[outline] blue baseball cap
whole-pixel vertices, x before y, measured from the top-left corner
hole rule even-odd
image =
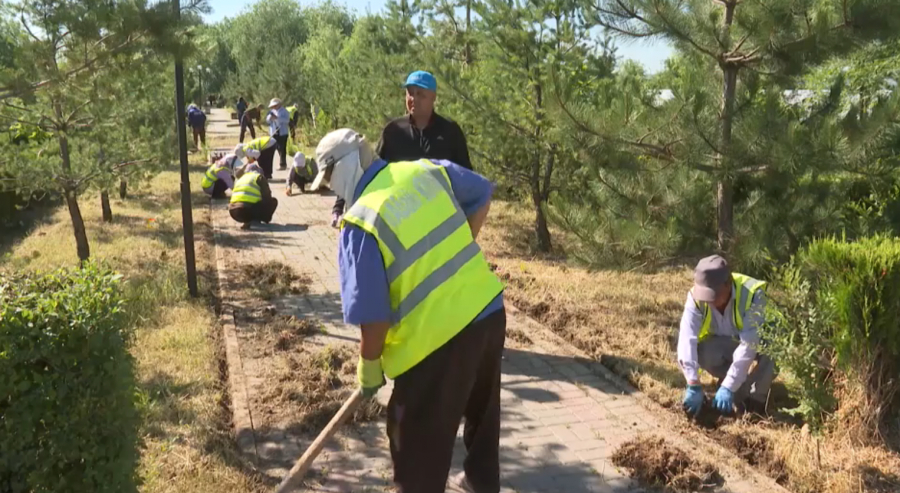
[[[437,84],[435,77],[431,73],[424,71],[415,71],[415,72],[410,73],[403,87],[415,86],[436,92]]]

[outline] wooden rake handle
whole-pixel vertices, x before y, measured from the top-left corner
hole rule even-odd
[[[319,455],[325,444],[335,433],[342,424],[354,413],[364,400],[361,389],[356,389],[347,399],[342,406],[291,469],[276,489],[276,493],[288,493],[303,478],[315,459]]]

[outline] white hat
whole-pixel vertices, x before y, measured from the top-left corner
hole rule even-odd
[[[233,153],[239,158],[241,158],[245,156],[244,149],[244,147],[242,143],[240,143],[235,146]]]
[[[272,100],[271,98],[268,108],[270,108],[270,109],[277,105],[281,105],[282,103],[282,101],[281,100],[277,98],[273,98]]]
[[[249,149],[245,151],[246,156],[250,158],[257,159],[258,159],[261,154],[259,150],[253,149]]]
[[[332,170],[335,163],[345,156],[353,152],[358,150],[362,141],[362,136],[353,130],[346,128],[333,131],[326,135],[318,144],[315,151],[316,161],[319,167],[319,171],[310,188],[311,191],[316,191],[321,185],[325,178],[326,173]]]

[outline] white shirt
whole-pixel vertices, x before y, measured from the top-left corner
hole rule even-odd
[[[762,290],[757,290],[743,321],[743,330],[738,331],[734,323],[734,306],[735,294],[733,286],[731,298],[723,314],[710,304],[712,318],[709,333],[713,335],[726,336],[740,339],[740,343],[733,354],[733,361],[721,385],[735,393],[745,381],[751,365],[757,354],[756,348],[759,343],[758,329],[765,317],[766,296]],[[677,351],[679,365],[688,381],[699,381],[699,369],[697,345],[701,326],[703,322],[703,311],[697,307],[690,292],[688,292],[680,327]]]
[[[278,110],[272,109],[267,113],[266,120],[269,124],[270,128],[269,134],[273,137],[277,135],[283,136],[289,134],[289,126],[290,116],[288,111],[282,106],[277,109]]]

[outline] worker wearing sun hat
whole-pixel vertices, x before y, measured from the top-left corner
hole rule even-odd
[[[745,275],[732,272],[726,260],[717,254],[700,260],[694,271],[694,286],[688,294],[681,320],[677,350],[679,364],[688,383],[683,402],[684,408],[690,415],[698,415],[704,399],[699,377],[699,369],[705,370],[718,379],[718,389],[712,402],[714,408],[723,413],[732,413],[735,405],[742,411],[764,414],[770,386],[776,375],[775,364],[771,358],[756,351],[760,341],[758,329],[765,319],[766,295],[764,282]],[[753,371],[749,369],[755,360],[757,364]]]
[[[238,143],[233,151],[239,158],[243,158],[246,151],[253,150],[259,151],[259,155],[257,158],[266,178],[271,180],[273,171],[273,160],[278,144],[276,139],[272,137],[260,137],[244,144]]]
[[[277,98],[272,98],[268,106],[269,110],[265,120],[269,123],[270,128],[269,132],[271,137],[276,139],[280,162],[279,169],[285,170],[287,166],[286,156],[287,156],[286,146],[290,130],[290,114],[287,109],[283,106],[281,100]]]
[[[405,101],[407,113],[388,122],[383,129],[375,151],[380,158],[388,162],[415,160],[424,158],[433,159],[445,159],[465,168],[472,170],[466,139],[463,131],[457,123],[439,114],[434,110],[438,85],[435,77],[429,72],[418,70],[409,74],[402,85],[405,90]],[[345,206],[339,198],[332,209],[332,222],[336,226]]]
[[[482,493],[499,492],[500,370],[506,323],[502,295],[503,285],[489,267],[476,241],[488,212],[493,186],[489,180],[452,162],[428,160],[389,162],[377,158],[369,142],[352,129],[340,129],[326,135],[316,147],[316,160],[321,170],[314,185],[328,181],[337,195],[346,199],[347,208],[341,227],[338,259],[344,322],[362,327],[357,376],[364,395],[372,396],[384,383],[384,374],[395,381],[388,408],[387,428],[394,468],[394,480],[401,492],[437,493],[445,491],[456,431],[465,416],[464,440],[467,450],[463,475],[453,479],[458,484],[467,484]]]
[[[278,201],[272,196],[268,181],[265,177],[261,168],[254,159],[259,155],[258,151],[251,149],[246,152],[250,162],[236,169],[235,174],[236,178],[229,205],[229,213],[234,220],[242,224],[241,229],[250,229],[252,222],[256,221],[266,223],[270,223],[278,205]]]
[[[240,159],[233,153],[224,156],[210,165],[201,181],[201,187],[204,192],[212,198],[217,199],[225,198],[234,185],[232,174],[235,168],[235,163],[240,163]]]

